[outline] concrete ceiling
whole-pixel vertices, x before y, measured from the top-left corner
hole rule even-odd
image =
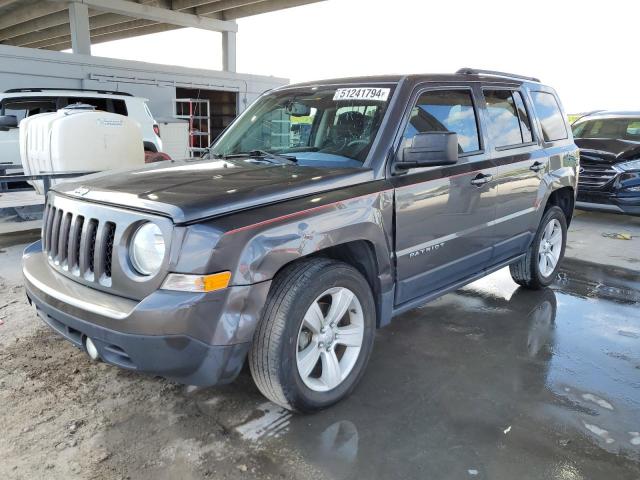
[[[317,2],[321,0],[106,0],[77,0],[77,3],[83,3],[89,6],[89,23],[91,44],[94,44],[176,29],[190,26],[220,31],[227,31],[234,28],[233,20],[245,17]],[[69,4],[74,2],[59,0],[0,0],[0,44],[54,50],[63,50],[71,48],[71,31],[69,19]]]

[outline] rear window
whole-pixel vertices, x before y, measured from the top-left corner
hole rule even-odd
[[[560,108],[554,95],[546,92],[535,91],[531,93],[535,110],[540,121],[544,140],[548,142],[564,139],[568,136],[564,119],[561,112]]]

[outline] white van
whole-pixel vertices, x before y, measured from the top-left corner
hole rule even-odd
[[[139,123],[141,128],[145,151],[156,152],[162,152],[162,144],[159,134],[159,128],[146,103],[146,99],[139,97],[135,97],[128,93],[99,90],[54,89],[36,88],[22,88],[8,90],[0,95],[0,169],[2,164],[21,165],[18,126],[21,120],[30,116],[42,113],[53,112],[73,104],[79,103],[92,105],[98,110],[127,116]]]

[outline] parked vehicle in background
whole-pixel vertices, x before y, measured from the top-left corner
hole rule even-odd
[[[94,106],[98,110],[128,116],[140,124],[144,145],[144,150],[150,152],[162,152],[162,142],[159,136],[159,128],[146,103],[146,99],[122,92],[115,92],[99,90],[54,89],[38,88],[20,88],[8,90],[0,94],[0,163],[15,165],[21,166],[19,142],[19,124],[22,119],[38,114],[54,112],[73,104],[86,104]],[[87,170],[92,169],[87,165]]]
[[[129,167],[142,166],[145,162],[145,156],[139,123],[122,115],[96,110],[92,105],[74,104],[54,112],[34,115],[22,120],[20,124],[20,151],[25,175],[39,175],[48,172],[86,171],[88,163],[94,171],[104,171]],[[38,180],[29,182],[39,194],[45,194],[43,182]],[[54,185],[58,182],[53,180],[50,185]]]
[[[579,160],[568,123],[554,90],[529,77],[464,68],[454,75],[383,76],[340,79],[282,87],[266,93],[236,119],[209,150],[208,159],[167,162],[119,173],[100,174],[54,187],[47,200],[42,240],[28,247],[22,259],[28,298],[46,323],[92,357],[128,369],[160,375],[186,384],[211,385],[233,381],[247,359],[259,391],[275,403],[300,412],[328,407],[350,393],[364,373],[373,346],[375,329],[387,325],[395,316],[508,265],[514,280],[525,288],[539,289],[553,282],[565,249],[567,227],[573,215]]]
[[[580,117],[572,126],[575,141],[580,149],[581,163],[577,203],[578,208],[640,215],[640,112],[627,112],[600,111]]]

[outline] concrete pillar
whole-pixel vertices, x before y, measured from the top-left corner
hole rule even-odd
[[[88,7],[86,4],[76,3],[69,3],[69,15],[72,50],[74,54],[78,54],[91,55],[90,30],[89,24]]]
[[[236,32],[231,32],[227,31],[222,33],[222,64],[223,71],[236,72]]]

